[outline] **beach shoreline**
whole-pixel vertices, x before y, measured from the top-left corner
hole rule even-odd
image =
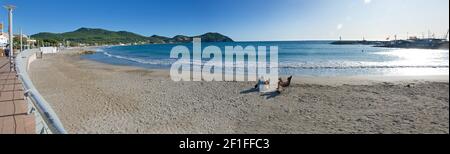
[[[56,55],[47,55],[31,64],[30,73],[32,80],[39,91],[56,111],[69,133],[134,133],[138,134],[183,133],[202,133],[227,134],[232,133],[283,134],[360,133],[375,134],[408,133],[449,133],[448,75],[436,76],[387,76],[327,77],[294,77],[294,84],[279,95],[263,96],[252,90],[254,83],[250,82],[172,82],[167,70],[148,69],[126,66],[111,65],[84,59],[76,54],[81,49],[73,49]]]

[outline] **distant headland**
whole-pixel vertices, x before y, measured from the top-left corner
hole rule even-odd
[[[332,42],[329,44],[338,45],[371,45],[375,47],[396,48],[408,48],[429,49],[449,49],[449,42],[447,39],[443,38],[440,39],[436,38],[410,38],[406,40],[402,40],[380,41],[376,41],[358,40],[341,40]]]
[[[178,35],[172,38],[163,36],[154,35],[149,37],[130,32],[124,31],[113,31],[97,28],[81,28],[71,32],[59,33],[54,33],[44,32],[32,35],[31,34],[31,38],[35,39],[43,44],[52,45],[66,45],[70,46],[97,45],[119,45],[123,44],[127,45],[146,44],[165,44],[184,43],[191,42],[193,39],[195,37],[201,38],[203,42],[233,42],[235,41],[226,36],[219,33],[213,33],[211,32],[196,36],[191,36]]]

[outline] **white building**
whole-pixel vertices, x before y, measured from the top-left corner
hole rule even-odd
[[[58,48],[54,47],[41,47],[40,50],[43,54],[51,54],[58,53],[59,52]]]
[[[6,33],[1,33],[0,36],[0,49],[5,49],[5,48],[8,43],[9,37],[8,39],[8,34]]]

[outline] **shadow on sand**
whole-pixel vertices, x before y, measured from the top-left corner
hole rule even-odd
[[[281,93],[277,91],[273,91],[275,92],[270,92],[261,94],[260,96],[263,96],[267,98],[265,99],[272,99],[280,95]],[[240,92],[240,94],[248,94],[253,93],[257,93],[260,91],[256,88],[250,88],[252,89],[245,90]]]
[[[262,94],[261,96],[265,96],[267,100],[268,99],[272,99],[280,95],[281,93],[278,91],[273,91],[275,92],[270,92]]]
[[[243,94],[256,93],[260,91],[256,88],[250,88],[252,89],[245,90],[240,92],[240,94]]]

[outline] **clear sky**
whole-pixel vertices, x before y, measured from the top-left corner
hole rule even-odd
[[[125,30],[148,36],[156,34],[171,37],[178,34],[187,35],[196,35],[208,32],[219,32],[239,41],[268,40],[323,40],[338,39],[340,35],[345,39],[362,39],[363,35],[367,39],[384,39],[389,36],[407,37],[407,34],[420,36],[428,34],[428,30],[440,37],[447,32],[449,25],[449,0],[0,0],[0,5],[13,4],[17,6],[14,17],[16,30],[20,27],[28,34],[34,34],[40,32],[61,32],[72,31],[80,27],[101,28],[112,30]],[[0,20],[7,24],[7,11],[3,9],[0,13]]]

